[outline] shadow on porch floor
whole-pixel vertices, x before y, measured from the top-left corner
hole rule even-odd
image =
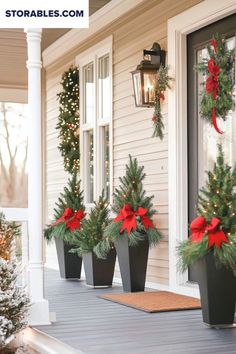
[[[57,322],[49,326],[42,326],[37,328],[76,349],[82,351],[86,354],[167,354],[208,354],[212,353],[229,354],[236,354],[236,329],[226,330],[218,330],[210,329],[202,324],[201,310],[181,311],[150,314],[98,298],[99,294],[121,291],[121,287],[117,285],[107,289],[95,289],[87,287],[84,281],[69,281],[61,280],[56,270],[46,269],[45,280],[46,296],[50,302],[50,310],[56,312]]]

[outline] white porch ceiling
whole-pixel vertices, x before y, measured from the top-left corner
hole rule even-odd
[[[27,54],[27,50],[25,34],[23,29],[0,29],[0,88],[12,87],[16,88],[27,87],[27,73],[26,66]],[[43,29],[42,40],[42,50],[43,50],[68,31],[70,29]],[[89,10],[91,15],[102,7],[111,0],[89,0],[90,8]]]

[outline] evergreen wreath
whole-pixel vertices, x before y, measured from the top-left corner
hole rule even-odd
[[[164,130],[163,118],[161,110],[161,102],[163,102],[165,98],[164,93],[168,87],[169,89],[170,87],[170,82],[172,78],[168,76],[168,70],[169,70],[168,66],[165,67],[161,65],[157,73],[156,85],[155,90],[155,96],[154,111],[152,119],[154,128],[153,137],[158,137],[162,140],[164,137],[163,128]]]
[[[79,132],[80,123],[79,102],[79,73],[77,67],[72,67],[62,75],[61,84],[63,88],[62,92],[58,94],[59,104],[59,112],[60,112],[57,125],[56,127],[59,131],[59,136],[60,142],[58,147],[64,160],[64,166],[65,170],[72,174],[75,171],[79,171],[80,165]]]
[[[224,37],[217,33],[212,38],[211,42],[207,46],[207,50],[209,59],[203,58],[202,62],[195,66],[196,71],[201,73],[208,78],[202,83],[203,89],[200,106],[200,113],[202,117],[206,119],[209,123],[213,125],[216,131],[221,134],[224,133],[218,128],[217,121],[217,117],[220,117],[226,121],[228,113],[234,108],[234,101],[233,90],[235,81],[234,76],[235,47],[233,50],[229,50]]]
[[[236,269],[236,190],[236,165],[233,169],[224,162],[224,156],[221,145],[218,145],[219,153],[213,171],[208,171],[208,180],[205,187],[201,189],[198,202],[198,217],[192,221],[190,226],[191,234],[188,240],[184,241],[178,246],[179,264],[182,271],[186,270],[188,266],[194,263],[199,259],[210,252],[214,252],[215,261],[218,266],[223,265],[234,270]]]
[[[159,232],[154,225],[151,219],[157,213],[153,208],[152,200],[154,196],[146,196],[146,193],[143,188],[143,181],[146,175],[143,171],[145,166],[139,166],[136,158],[133,159],[129,154],[129,162],[126,166],[126,172],[125,176],[119,178],[121,184],[120,187],[115,189],[114,198],[114,203],[112,206],[112,211],[117,215],[106,228],[104,234],[112,243],[119,237],[127,237],[129,241],[129,246],[135,246],[138,242],[147,238],[150,246],[158,243],[161,237]]]

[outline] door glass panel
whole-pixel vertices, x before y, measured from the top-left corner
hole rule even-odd
[[[84,86],[83,84],[84,90],[84,108],[85,106],[84,113],[84,117],[83,121],[85,124],[88,123],[93,123],[95,115],[95,93],[94,72],[94,67],[93,63],[91,63],[83,67],[84,81]]]
[[[107,125],[100,128],[101,130],[101,152],[102,152],[101,156],[101,160],[102,188],[104,189],[105,195],[109,200],[110,192],[110,152],[109,145],[110,147],[109,134],[109,125]]]
[[[204,119],[200,118],[200,112],[201,92],[203,88],[202,82],[206,82],[206,77],[199,73],[198,73],[197,77],[198,79],[197,83],[198,95],[197,94],[198,100],[198,157],[199,155],[198,164],[198,186],[199,188],[203,186],[207,177],[205,171],[212,169],[217,155],[217,144],[219,143],[223,144],[226,160],[230,165],[236,162],[236,111],[230,111],[225,121],[222,119],[218,119],[217,123],[219,127],[224,133],[220,134],[216,132],[212,125],[211,125]],[[201,62],[203,58],[207,58],[207,49],[205,48],[197,51],[197,63]],[[229,49],[233,49],[235,46],[235,37],[232,37],[228,39],[227,38],[226,42]],[[236,90],[234,86],[234,98],[235,96]]]

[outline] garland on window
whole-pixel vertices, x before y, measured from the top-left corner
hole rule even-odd
[[[58,94],[59,102],[60,105],[59,110],[60,112],[57,126],[56,127],[59,131],[59,136],[60,142],[58,147],[64,160],[64,169],[70,173],[72,173],[79,170],[80,166],[79,134],[80,121],[79,106],[79,75],[77,67],[72,67],[62,75],[62,79],[61,84],[63,88],[62,92]]]
[[[228,49],[224,37],[219,34],[215,34],[207,48],[209,59],[204,58],[201,63],[195,66],[196,70],[206,76],[206,82],[201,83],[204,87],[200,105],[200,115],[212,124],[215,129],[219,134],[223,133],[219,128],[217,124],[217,117],[227,120],[227,116],[230,110],[234,108],[234,98],[233,94],[234,82],[234,73],[235,47],[232,51]]]
[[[154,105],[154,113],[152,118],[154,130],[153,135],[153,137],[158,137],[162,140],[164,137],[163,128],[164,130],[163,116],[161,110],[161,102],[163,102],[165,98],[164,93],[168,87],[169,89],[170,87],[170,81],[173,79],[168,76],[168,72],[169,68],[161,65],[157,73],[156,87],[155,89],[156,93],[156,97]]]

